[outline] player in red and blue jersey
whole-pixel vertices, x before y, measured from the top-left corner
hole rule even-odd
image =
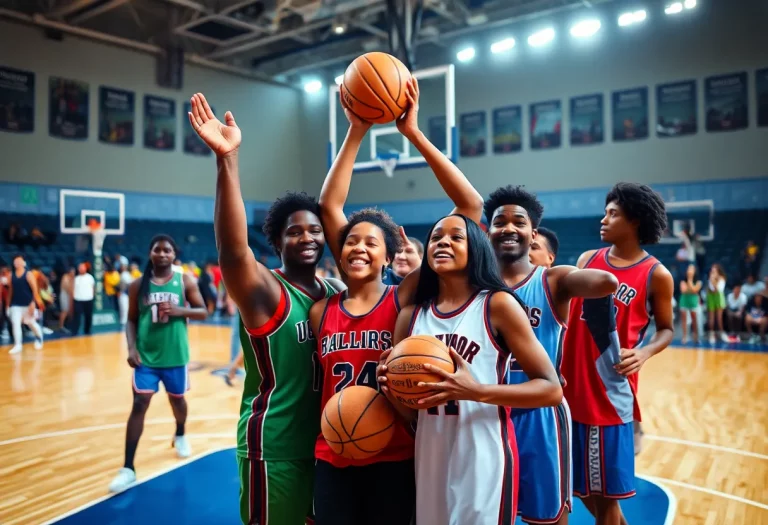
[[[603,270],[613,274],[620,281],[615,295],[602,299],[574,298],[571,302],[561,369],[565,382],[564,393],[570,405],[573,424],[572,438],[574,493],[596,517],[598,525],[617,525],[624,523],[618,500],[635,495],[633,421],[641,421],[637,397],[639,371],[646,360],[665,349],[671,342],[674,334],[672,313],[673,279],[669,271],[655,258],[647,253],[641,246],[658,243],[667,225],[665,205],[661,197],[648,186],[634,183],[619,183],[611,189],[606,198],[605,215],[601,221],[600,238],[611,247],[584,252],[577,262],[577,267]],[[657,331],[646,345],[644,338],[653,316]]]

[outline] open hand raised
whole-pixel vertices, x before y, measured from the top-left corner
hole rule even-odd
[[[188,114],[189,120],[192,127],[217,156],[222,157],[237,150],[241,142],[241,132],[235,121],[231,112],[227,111],[224,116],[225,124],[219,121],[213,113],[206,99],[202,93],[196,93],[191,99],[191,110]]]

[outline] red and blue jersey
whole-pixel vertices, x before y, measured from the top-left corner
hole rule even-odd
[[[632,349],[641,346],[652,317],[650,303],[650,280],[654,269],[660,264],[657,259],[649,255],[631,266],[622,268],[613,266],[608,259],[609,247],[597,251],[587,263],[584,268],[603,270],[615,275],[619,282],[619,289],[611,296],[599,299],[575,298],[571,300],[567,331],[565,336],[561,372],[565,380],[564,394],[570,406],[573,420],[585,424],[600,426],[618,425],[641,419],[636,397],[638,386],[638,373],[625,377],[616,372],[614,366],[620,363],[620,349]]]
[[[325,406],[330,398],[345,387],[356,385],[380,390],[375,373],[381,353],[391,348],[395,326],[400,309],[397,297],[397,287],[389,285],[379,301],[367,314],[353,315],[344,308],[343,301],[346,297],[346,292],[337,293],[328,299],[319,327],[317,356],[322,369],[322,396],[321,407]],[[377,455],[363,460],[351,460],[335,454],[330,448],[321,434],[316,439],[315,457],[337,467],[360,466],[381,462],[406,460],[414,457],[414,439],[398,417],[395,433],[389,445]]]

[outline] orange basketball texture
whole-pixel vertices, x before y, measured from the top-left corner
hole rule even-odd
[[[385,397],[370,387],[358,386],[351,386],[342,390],[329,399],[324,409],[321,420],[321,431],[330,448],[337,454],[349,459],[366,459],[379,453],[388,445],[394,435],[396,414],[394,409]]]
[[[412,76],[403,63],[395,57],[383,52],[372,52],[359,56],[348,66],[340,89],[345,105],[358,117],[369,122],[382,124],[391,122],[399,118],[407,108],[407,101],[406,94],[408,81]]]
[[[437,391],[424,387],[417,386],[419,382],[439,382],[443,379],[437,374],[425,370],[423,365],[428,363],[433,366],[438,367],[450,373],[455,373],[455,366],[447,346],[434,336],[426,335],[417,335],[406,338],[394,347],[386,362],[387,370],[387,385],[393,397],[406,407],[415,409],[428,408],[417,404],[418,400],[434,395]]]

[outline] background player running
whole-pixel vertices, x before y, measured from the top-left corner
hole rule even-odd
[[[561,369],[566,382],[564,392],[571,407],[573,422],[574,493],[584,501],[586,507],[596,516],[598,525],[618,525],[623,519],[618,500],[635,495],[633,420],[639,422],[641,418],[637,401],[638,373],[647,359],[665,349],[673,339],[672,303],[673,279],[669,271],[640,246],[657,243],[667,225],[663,199],[647,185],[619,182],[606,196],[605,215],[601,221],[600,236],[611,247],[583,252],[578,261],[578,267],[604,270],[613,274],[619,281],[618,291],[604,300],[575,298],[571,303]],[[648,343],[644,345],[644,337],[653,316],[656,323],[656,332]]]
[[[189,360],[188,319],[205,320],[208,314],[196,282],[188,276],[173,270],[172,265],[178,251],[176,244],[170,236],[161,234],[153,237],[150,243],[149,259],[141,279],[133,281],[129,287],[129,306],[126,333],[128,348],[128,363],[133,369],[133,403],[126,430],[125,453],[124,465],[109,486],[110,492],[119,492],[127,488],[136,481],[134,459],[138,443],[143,431],[144,420],[153,395],[159,390],[159,383],[163,382],[176,422],[176,431],[173,444],[180,458],[187,458],[191,453],[191,448],[184,434],[187,415],[187,404],[184,396],[189,387],[187,364]]]
[[[520,186],[508,186],[496,189],[485,202],[485,213],[489,226],[489,235],[505,284],[514,290],[523,303],[535,335],[547,353],[558,375],[562,356],[562,344],[570,302],[573,297],[606,297],[616,290],[618,283],[615,277],[607,272],[596,270],[580,270],[572,266],[559,266],[549,269],[533,265],[529,259],[529,250],[532,243],[540,238],[537,231],[544,209],[537,197]],[[572,481],[570,447],[571,420],[568,405],[564,400],[559,406],[529,409],[512,408],[511,413],[517,439],[520,462],[519,511],[524,521],[539,524],[568,523],[568,510],[572,509]],[[506,382],[518,385],[529,380],[513,356]]]
[[[289,193],[274,202],[268,211],[263,228],[268,240],[280,257],[283,266],[273,272],[256,260],[248,244],[248,226],[239,182],[238,155],[242,135],[231,112],[225,113],[225,124],[217,120],[201,93],[191,98],[190,123],[217,156],[218,170],[214,224],[220,263],[224,281],[242,317],[241,338],[246,372],[238,431],[237,455],[241,481],[240,508],[242,522],[263,525],[302,525],[311,512],[314,472],[314,447],[320,420],[320,393],[316,386],[314,355],[315,340],[308,324],[308,313],[311,305],[343,288],[342,284],[316,278],[317,265],[326,244],[316,200],[303,193]]]

